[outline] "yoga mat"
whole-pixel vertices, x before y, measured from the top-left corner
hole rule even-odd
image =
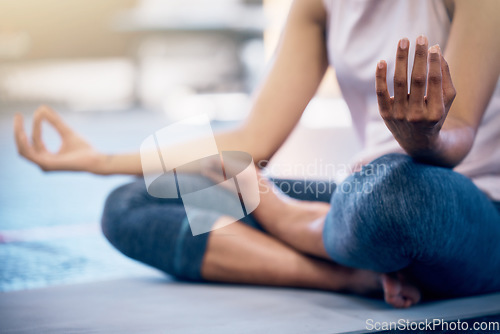
[[[5,293],[0,294],[0,333],[204,333],[208,334],[217,333],[331,333],[366,332],[367,318],[375,321],[422,320],[434,318],[448,320],[462,319],[500,313],[500,294],[425,303],[405,310],[394,309],[382,301],[321,291],[232,285],[177,282],[167,277],[151,277],[114,280]]]

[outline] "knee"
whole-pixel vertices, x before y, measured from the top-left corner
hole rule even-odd
[[[423,215],[428,189],[424,184],[426,176],[412,158],[401,154],[390,154],[379,158],[367,165],[360,171],[352,175],[339,186],[332,198],[332,208],[325,223],[325,245],[333,259],[346,265],[365,268],[381,272],[389,272],[401,269],[409,264],[413,250],[408,246],[418,236],[414,227],[426,219]]]
[[[342,211],[347,219],[358,222],[354,227],[378,230],[381,229],[396,228],[390,223],[406,221],[410,218],[419,215],[419,210],[423,205],[430,195],[435,196],[435,187],[430,183],[427,167],[413,161],[411,157],[400,154],[389,154],[381,157],[364,166],[362,170],[352,175],[343,183],[339,186],[339,190],[332,199],[333,204]]]
[[[144,186],[142,182],[137,181],[132,183],[121,186],[112,191],[107,197],[101,219],[101,228],[104,235],[112,244],[118,247],[118,243],[124,227],[124,220],[131,214],[131,210],[133,210],[137,196],[141,196],[141,191]]]

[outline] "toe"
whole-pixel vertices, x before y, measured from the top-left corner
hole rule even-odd
[[[382,282],[384,293],[384,297],[386,302],[391,305],[395,307],[401,307],[404,305],[404,301],[401,295],[401,284],[396,278],[392,277],[387,274],[382,274]]]
[[[417,287],[406,281],[402,274],[398,273],[397,276],[386,274],[382,274],[382,282],[384,293],[385,301],[389,304],[395,307],[400,308],[406,308],[411,306],[419,302],[421,296],[420,292]]]

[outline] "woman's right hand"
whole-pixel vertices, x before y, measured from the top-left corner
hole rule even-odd
[[[21,114],[16,114],[14,121],[14,131],[16,144],[19,154],[23,157],[39,166],[44,171],[80,171],[97,172],[95,170],[104,156],[98,152],[84,139],[70,128],[55,111],[50,108],[45,106],[41,106],[34,113],[32,137],[30,142],[24,130],[23,117]],[[61,140],[61,146],[57,152],[51,152],[45,146],[42,137],[42,121],[46,121],[59,133]]]

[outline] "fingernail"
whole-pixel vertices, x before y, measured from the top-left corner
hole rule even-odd
[[[429,47],[429,52],[432,53],[439,53],[439,46],[437,45],[432,46],[430,49]]]
[[[417,44],[421,45],[425,45],[426,41],[426,37],[424,35],[420,35],[417,39]]]
[[[404,38],[400,41],[400,47],[403,51],[404,50],[408,47],[409,42],[408,39]]]
[[[383,67],[385,62],[386,61],[382,60],[378,62],[378,67],[379,69],[383,69]]]

